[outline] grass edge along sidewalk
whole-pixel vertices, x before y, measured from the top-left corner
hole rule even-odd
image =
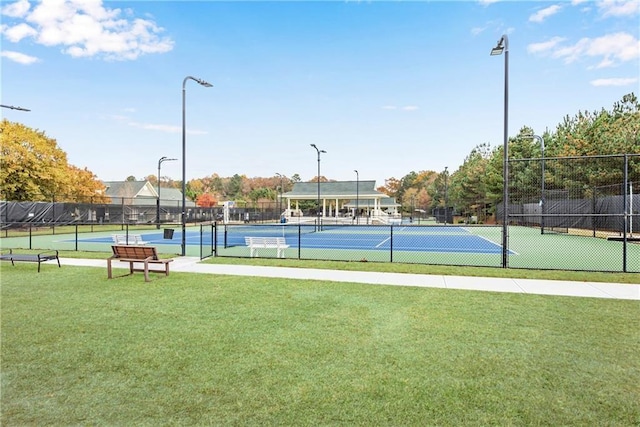
[[[628,301],[362,285],[343,283],[177,273],[162,280],[144,283],[134,276],[108,281],[102,269],[87,267],[62,268],[54,274],[41,274],[38,281],[25,281],[28,265],[2,265],[2,424],[11,425],[160,425],[164,424],[303,425],[633,425],[639,419],[640,345],[637,339],[638,301]]]
[[[547,270],[506,269],[495,267],[481,267],[459,266],[412,264],[395,263],[311,260],[258,258],[211,257],[200,261],[203,263],[272,266],[359,271],[368,271],[398,273],[469,276],[484,277],[520,278],[551,280],[562,280],[584,282],[596,282],[640,284],[640,273],[597,272],[581,271]],[[112,252],[90,252],[61,250],[59,253],[61,258],[105,259],[111,256]],[[161,253],[162,258],[177,257],[177,254]],[[37,253],[37,251],[21,250],[26,253]]]

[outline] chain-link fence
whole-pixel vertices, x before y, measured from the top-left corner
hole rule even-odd
[[[22,202],[0,201],[0,219],[3,229],[10,224],[40,224],[44,223],[62,225],[78,223],[85,224],[91,223],[102,224],[154,224],[173,223],[181,221],[181,201],[169,200],[160,200],[149,198],[118,198],[119,203],[111,204],[87,202],[56,202],[55,198],[49,202]],[[232,221],[263,222],[281,218],[276,202],[264,203],[236,203],[234,207],[229,209],[229,216]],[[194,206],[190,201],[191,206],[187,205],[185,214],[187,223],[211,222],[223,219],[223,208],[219,206],[206,208]]]
[[[454,207],[438,212],[438,222],[429,222],[406,218],[399,224],[385,225],[372,218],[356,223],[347,218],[323,218],[321,222],[303,217],[282,224],[277,204],[236,206],[230,210],[227,224],[215,221],[223,218],[221,207],[207,208],[187,207],[185,247],[187,255],[231,257],[276,257],[363,262],[392,262],[542,269],[631,272],[640,272],[640,154],[628,155],[560,158],[510,159],[509,164],[509,210],[505,227],[503,204],[480,203],[461,217],[455,214],[465,210]],[[83,250],[92,251],[109,250],[110,236],[119,230],[142,234],[142,240],[161,247],[166,252],[181,253],[181,207],[175,202],[161,202],[160,224],[157,220],[157,205],[132,202],[113,205],[84,203],[0,202],[1,247]],[[487,219],[494,211],[497,224],[481,224],[482,219],[474,220],[474,212]],[[280,237],[286,247],[276,248],[272,240],[259,238]],[[177,232],[168,239],[159,227]],[[258,237],[250,241],[263,246],[252,248],[247,237]]]

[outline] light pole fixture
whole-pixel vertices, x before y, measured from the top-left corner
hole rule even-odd
[[[192,80],[205,87],[212,87],[211,84],[201,79],[190,76],[184,78],[182,85],[182,201],[181,224],[182,231],[181,236],[181,256],[185,256],[186,250],[186,84],[188,80]]]
[[[326,151],[324,150],[319,149],[315,144],[310,144],[317,152],[317,169],[318,167],[317,176],[317,208],[318,228],[319,226],[319,220],[322,215],[322,211],[320,209],[320,169],[321,153],[326,153]]]
[[[21,107],[17,106],[5,105],[0,104],[0,107],[15,110],[28,112],[32,110],[28,109]]]
[[[280,207],[279,210],[279,214],[282,215],[283,201],[282,202],[283,192],[283,181],[284,175],[280,174],[281,173],[276,173],[276,177],[277,175],[280,179],[280,204],[279,202]]]
[[[174,161],[178,159],[172,158],[168,158],[164,156],[159,159],[158,164],[158,178],[157,183],[158,187],[157,194],[157,202],[156,219],[157,229],[161,228],[160,227],[160,199],[161,201],[160,194],[160,190],[161,164],[166,161]]]
[[[356,214],[355,212],[356,223],[358,222],[359,210],[359,174],[358,170],[354,170],[354,171],[356,174]]]
[[[525,135],[526,137],[530,137],[537,140],[540,144],[541,148],[541,196],[539,204],[541,208],[541,234],[544,234],[544,226],[545,204],[546,203],[545,196],[545,144],[544,140],[541,136],[535,135]]]
[[[509,63],[508,36],[504,34],[490,53],[491,56],[500,55],[504,52],[505,61],[504,62],[504,112],[503,135],[503,221],[502,244],[502,268],[508,268],[508,228],[509,206],[509,192],[508,188],[509,182],[508,155],[508,104],[509,96],[508,92],[509,84]]]
[[[445,213],[444,217],[446,226],[448,223],[448,166],[445,166],[444,171],[444,201]]]

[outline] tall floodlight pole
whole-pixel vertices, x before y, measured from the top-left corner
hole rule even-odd
[[[508,93],[509,83],[509,63],[508,38],[506,34],[501,37],[495,47],[490,51],[490,56],[501,55],[504,51],[504,101],[503,146],[503,221],[502,244],[502,264],[503,268],[508,268],[508,228],[509,206],[509,192],[508,187],[509,181],[508,158],[508,103],[509,97]]]
[[[358,170],[354,170],[354,171],[356,174],[356,211],[355,213],[356,223],[358,223],[359,209],[359,174]]]
[[[317,226],[320,227],[320,217],[322,216],[322,212],[320,209],[320,201],[321,203],[320,194],[320,169],[321,153],[326,153],[326,150],[321,150],[314,144],[310,144],[317,152],[317,169],[318,167],[317,176]]]
[[[185,256],[186,250],[186,84],[188,80],[192,80],[205,87],[212,87],[211,84],[201,79],[190,76],[184,78],[182,86],[182,201],[181,224],[182,231],[181,236],[181,256]]]
[[[32,110],[25,108],[17,106],[8,105],[4,105],[0,104],[0,107],[15,110],[28,112]]]
[[[445,225],[449,224],[448,223],[448,168],[449,167],[445,166],[444,171],[444,197],[445,217]]]
[[[159,159],[158,164],[158,176],[157,183],[158,187],[157,194],[157,208],[156,217],[157,229],[161,228],[160,227],[160,193],[161,185],[160,187],[161,169],[161,164],[166,161],[174,161],[178,159],[172,158],[168,158],[164,156]]]

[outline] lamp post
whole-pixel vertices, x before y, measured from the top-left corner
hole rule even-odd
[[[158,181],[157,179],[158,188],[157,195],[158,193],[157,202],[157,208],[156,217],[157,229],[161,228],[160,227],[160,199],[161,201],[160,194],[160,190],[161,164],[166,161],[174,161],[178,159],[172,158],[168,158],[164,156],[159,159],[158,164]]]
[[[445,221],[444,221],[446,226],[448,223],[448,168],[449,167],[445,166],[444,173],[444,184],[445,188],[444,191],[444,199],[445,215],[444,217]]]
[[[184,78],[182,85],[182,201],[181,224],[182,231],[181,236],[181,256],[185,256],[186,250],[186,84],[188,80],[192,80],[205,87],[212,87],[211,84],[201,79],[190,76]]]
[[[321,150],[314,144],[310,144],[317,152],[317,165],[318,163],[317,169],[318,167],[317,176],[317,207],[318,227],[320,226],[319,222],[322,215],[322,211],[320,209],[320,169],[321,153],[326,153],[326,151],[325,150]]]
[[[359,221],[359,174],[358,170],[353,170],[356,174],[356,209],[355,213],[356,223],[360,222]]]
[[[504,107],[503,140],[503,221],[502,244],[502,264],[503,268],[508,268],[508,238],[509,194],[508,186],[509,182],[508,157],[508,102],[509,98],[508,93],[509,83],[508,85],[509,63],[508,38],[506,34],[501,37],[496,46],[490,52],[490,56],[500,55],[504,52],[505,61],[504,62]]]
[[[0,104],[0,107],[15,110],[28,112],[32,110],[28,109],[21,107],[17,106],[5,105]]]

